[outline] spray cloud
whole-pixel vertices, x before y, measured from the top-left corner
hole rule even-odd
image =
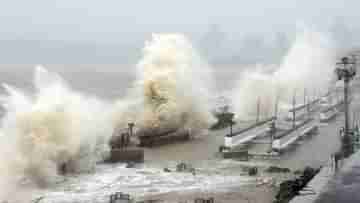
[[[208,65],[203,62],[187,38],[180,34],[154,34],[151,40],[146,43],[143,52],[143,57],[137,65],[136,74],[136,80],[133,88],[125,100],[117,104],[118,113],[114,116],[118,125],[126,125],[122,122],[134,121],[138,128],[146,130],[155,129],[176,129],[185,127],[194,130],[206,129],[214,119],[210,112],[209,100],[211,79],[211,71]],[[125,110],[130,108],[132,112]]]
[[[57,174],[57,169],[62,163],[67,163],[70,168],[75,171],[90,170],[94,166],[95,162],[102,158],[107,150],[108,137],[111,133],[112,127],[107,123],[106,109],[106,105],[97,99],[86,96],[73,91],[59,75],[49,72],[40,66],[36,68],[34,82],[36,93],[30,96],[19,90],[6,84],[3,85],[7,93],[6,96],[1,97],[2,104],[5,109],[6,113],[2,121],[0,141],[0,151],[2,163],[0,167],[0,183],[17,185],[19,180],[13,177],[29,179],[36,183],[49,184]],[[9,191],[5,191],[1,194],[0,199],[5,199],[4,195],[9,194]]]
[[[326,34],[304,28],[305,29],[297,34],[295,40],[287,53],[284,57],[282,62],[274,72],[270,73],[265,72],[267,65],[254,70],[246,71],[242,74],[234,94],[234,104],[235,110],[240,119],[252,119],[256,115],[258,98],[260,100],[261,108],[261,116],[268,117],[274,109],[277,96],[280,102],[280,107],[284,107],[288,108],[291,104],[293,95],[296,95],[298,103],[303,103],[304,88],[307,90],[307,96],[315,96],[314,92],[322,91],[323,93],[328,90],[335,66],[336,52],[334,42]]]

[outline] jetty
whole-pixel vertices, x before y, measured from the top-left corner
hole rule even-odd
[[[317,104],[319,103],[320,99],[316,99],[312,101],[307,103],[295,105],[290,109],[289,108],[288,113],[286,117],[285,118],[286,121],[299,120],[304,119],[309,112],[312,112],[316,110],[317,108]]]
[[[104,161],[107,163],[128,162],[144,162],[144,150],[140,148],[139,148],[132,142],[133,134],[134,123],[128,123],[128,128],[115,128],[113,134],[109,143],[110,151],[110,156]]]
[[[267,131],[269,130],[268,123],[274,120],[276,118],[272,117],[271,118],[263,120],[252,125],[246,128],[236,132],[225,135],[225,141],[224,146],[227,148],[233,148],[237,146],[246,144],[260,136],[265,136]]]
[[[177,129],[158,129],[150,130],[150,129],[137,133],[137,137],[139,140],[139,146],[142,147],[151,147],[156,146],[173,143],[175,142],[186,141],[190,139],[190,130],[181,128]]]
[[[342,100],[339,101],[334,104],[330,105],[329,105],[323,108],[320,112],[320,122],[327,122],[335,118],[337,115],[339,111],[342,107],[344,105],[344,101]]]
[[[226,134],[224,145],[220,147],[219,151],[223,153],[224,158],[230,158],[247,157],[246,160],[250,157],[273,158],[279,155],[283,151],[296,142],[297,140],[305,138],[310,135],[316,134],[318,130],[318,125],[316,121],[313,117],[314,112],[318,112],[319,108],[320,97],[310,101],[305,99],[306,92],[304,89],[304,100],[303,104],[296,105],[295,94],[293,98],[293,104],[292,108],[288,109],[287,115],[282,119],[278,119],[277,115],[278,103],[278,99],[275,105],[274,116],[270,118],[255,123],[247,128],[234,132],[230,131],[230,134]],[[249,144],[269,145],[266,147],[259,147],[260,150],[244,151],[243,146],[247,146]],[[259,102],[258,101],[257,120],[258,120],[260,112]],[[264,139],[268,137],[270,138],[268,140]]]
[[[273,150],[280,153],[287,149],[290,146],[300,139],[305,137],[316,133],[318,129],[318,125],[314,119],[307,119],[294,127],[294,128],[288,130],[279,135],[279,136],[275,137],[274,141],[272,142],[272,146]]]

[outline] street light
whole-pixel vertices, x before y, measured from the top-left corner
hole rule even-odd
[[[130,143],[130,137],[134,136],[133,135],[133,128],[135,124],[133,122],[129,122],[131,123],[128,123],[128,128],[129,132],[127,137],[126,138],[126,145],[128,146]]]
[[[269,148],[268,153],[271,153],[273,150],[273,144],[274,138],[276,131],[276,122],[277,121],[273,120],[269,123],[269,130],[268,132],[270,136],[270,144]]]
[[[343,57],[340,62],[337,63],[337,65],[341,65],[343,67],[337,68],[336,69],[336,75],[337,73],[338,80],[344,80],[344,97],[345,117],[345,124],[344,135],[342,138],[342,148],[345,157],[348,157],[353,151],[352,141],[350,136],[349,127],[349,118],[348,113],[349,115],[348,89],[348,85],[350,81],[356,74],[356,70],[354,66],[355,65],[355,61],[351,62],[348,57]],[[349,65],[353,65],[351,66],[349,68]]]
[[[128,123],[129,131],[129,135],[132,136],[133,132],[133,128],[135,124],[133,122],[129,122],[131,123]]]

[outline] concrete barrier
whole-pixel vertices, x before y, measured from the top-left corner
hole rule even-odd
[[[306,128],[301,132],[300,137],[301,138],[306,137],[308,135],[313,135],[317,133],[318,131],[318,125],[315,124],[311,126]]]
[[[321,112],[319,116],[320,118],[320,122],[328,122],[335,118],[336,117],[338,112],[335,110],[331,110],[333,111]]]
[[[247,150],[242,150],[244,151],[233,151],[223,152],[223,158],[228,159],[234,158],[244,161],[248,161],[249,159],[249,154]]]
[[[175,142],[186,141],[190,139],[190,134],[188,130],[177,130],[179,131],[169,133],[161,136],[157,135],[139,136],[140,143],[139,146],[144,147],[150,147],[167,144],[173,143]]]

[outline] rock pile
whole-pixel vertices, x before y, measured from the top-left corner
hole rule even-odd
[[[293,180],[289,180],[285,181],[280,184],[280,189],[273,202],[274,203],[287,203],[294,197],[299,194],[299,193],[308,183],[320,170],[320,168],[316,169],[310,167],[306,167],[303,171],[301,175]]]

